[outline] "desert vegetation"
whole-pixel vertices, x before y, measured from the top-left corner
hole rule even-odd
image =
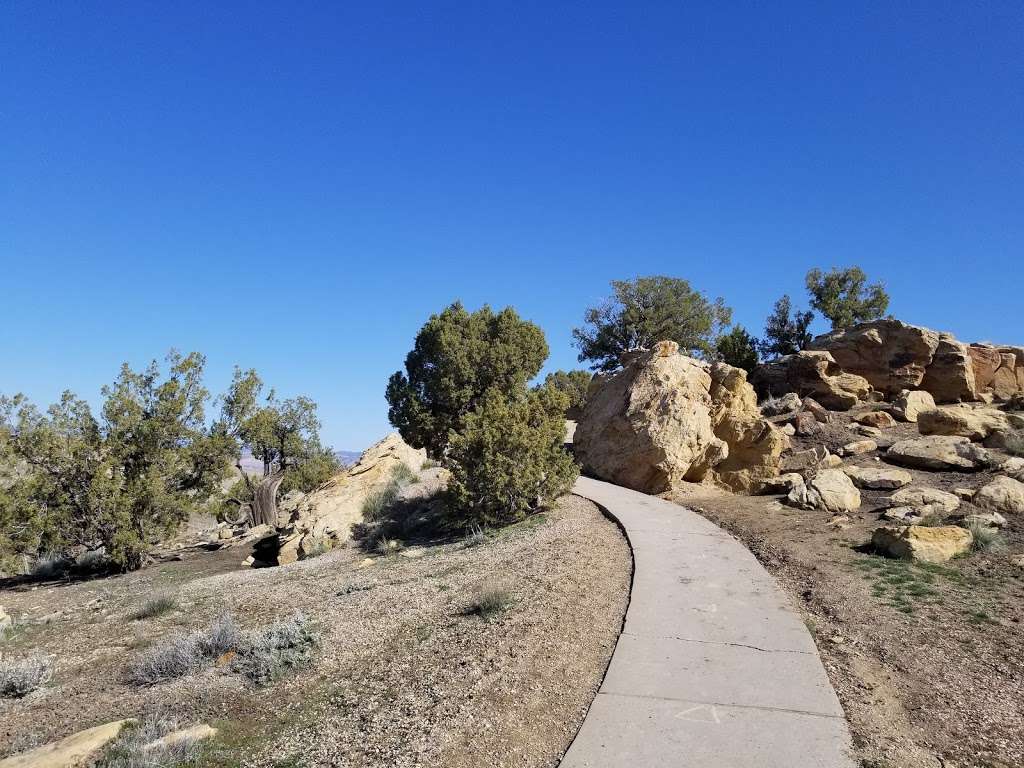
[[[24,560],[39,578],[109,566],[123,570],[137,569],[146,562],[150,548],[173,535],[188,518],[200,510],[230,509],[236,518],[255,524],[271,516],[279,486],[313,488],[333,472],[337,461],[319,442],[315,403],[303,397],[279,402],[272,392],[261,401],[262,382],[254,371],[237,371],[230,390],[223,396],[221,416],[209,422],[206,417],[210,394],[203,384],[205,360],[201,354],[169,353],[165,368],[155,363],[138,372],[125,365],[113,383],[102,390],[103,404],[97,417],[85,400],[68,391],[44,413],[20,394],[0,399],[0,523],[0,566],[13,573],[23,569]],[[230,493],[223,495],[219,488],[246,448],[264,463],[264,480],[257,485],[244,471]]]

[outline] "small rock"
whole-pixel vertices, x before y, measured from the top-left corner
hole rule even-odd
[[[827,449],[823,446],[818,445],[813,448],[796,452],[782,458],[780,464],[780,469],[783,474],[787,473],[800,472],[815,469],[819,467],[829,454]]]
[[[805,411],[801,411],[796,414],[788,424],[788,426],[792,426],[796,434],[802,436],[812,436],[821,432],[821,427],[819,423],[812,413]]]
[[[13,619],[6,611],[3,606],[0,606],[0,638],[8,631],[13,628]]]
[[[952,491],[954,495],[963,500],[970,501],[975,494],[975,490],[968,488],[956,488]]]
[[[426,550],[421,547],[415,547],[402,550],[399,555],[402,557],[412,559],[416,559],[422,557],[426,554]]]
[[[831,527],[839,529],[844,529],[849,528],[849,524],[851,520],[847,515],[835,515],[828,520],[827,524]]]
[[[933,396],[929,392],[922,390],[903,390],[897,398],[892,403],[893,414],[900,420],[914,423],[918,422],[918,414],[923,411],[936,408]]]
[[[943,526],[931,527],[912,525],[904,527],[886,526],[875,530],[871,541],[878,550],[891,556],[903,559],[935,563],[945,562],[958,555],[969,551],[973,542],[973,537],[969,530],[956,526]]]
[[[360,561],[357,567],[359,568],[363,568],[371,566],[376,562],[374,558],[367,557]]]
[[[199,724],[173,731],[143,746],[145,751],[170,747],[183,742],[196,742],[214,737],[219,730],[206,724]]]
[[[855,421],[863,425],[880,429],[892,428],[896,426],[896,421],[888,412],[879,410],[861,414],[855,417]]]
[[[782,432],[788,436],[792,436],[796,434],[796,429],[792,423],[786,423],[780,428]]]
[[[865,454],[877,450],[878,446],[874,440],[868,439],[856,441],[848,443],[842,447],[841,452],[843,456],[852,456]]]
[[[930,436],[920,438],[898,441],[889,448],[886,454],[887,459],[897,464],[914,468],[941,471],[961,471],[978,469],[975,460],[960,454],[966,451],[971,442],[965,437],[941,436]]]
[[[251,567],[256,560],[255,556],[250,555],[242,561],[242,566],[249,566]]]
[[[833,418],[831,412],[811,397],[805,397],[803,401],[803,409],[813,414],[817,421],[824,424],[831,423]]]
[[[882,435],[882,431],[877,428],[860,424],[856,424],[851,427],[851,430],[866,437],[875,438]]]
[[[218,540],[227,540],[233,538],[234,533],[232,529],[226,527],[218,529]]]
[[[907,506],[889,507],[882,515],[882,519],[891,522],[910,525],[919,523],[923,518],[914,507]]]

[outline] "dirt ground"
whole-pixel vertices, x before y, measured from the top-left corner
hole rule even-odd
[[[361,564],[366,554],[350,546],[282,568],[240,569],[246,552],[239,548],[196,553],[128,575],[75,583],[26,586],[0,591],[0,602],[17,620],[16,632],[1,646],[5,655],[20,656],[36,650],[56,658],[57,672],[53,683],[21,700],[0,700],[0,756],[114,719],[162,710],[187,722],[208,722],[221,729],[203,765],[220,766],[443,766],[447,768],[556,766],[575,734],[604,675],[627,606],[632,564],[628,546],[618,530],[588,501],[568,496],[551,512],[499,532],[477,547],[455,542]],[[125,682],[125,670],[143,648],[174,632],[203,627],[229,609],[244,628],[261,626],[300,608],[322,631],[321,648],[312,667],[262,689],[217,668],[174,682],[140,688]],[[157,594],[173,594],[179,607],[164,617],[138,620],[128,618],[146,599]],[[490,620],[469,613],[476,598],[489,588],[505,591],[509,604]]]
[[[869,551],[870,533],[880,525],[881,499],[892,492],[862,491],[863,507],[842,527],[828,525],[829,513],[796,509],[780,503],[781,497],[742,497],[694,492],[679,496],[675,500],[702,513],[740,538],[775,576],[802,609],[849,720],[864,768],[1005,768],[1024,765],[1024,570],[1010,560],[1024,551],[1024,521],[1012,518],[1004,532],[1006,547],[1000,552],[974,553],[942,565],[912,564],[883,558]],[[979,487],[991,479],[992,473],[942,473],[910,470],[916,484],[946,489]],[[846,432],[847,417],[839,414],[826,435],[796,442],[796,449],[823,442],[834,448],[854,437]],[[885,442],[917,435],[916,426],[905,424],[885,431]],[[848,460],[846,464],[876,464],[877,452]],[[972,505],[965,501],[960,511],[970,512]]]

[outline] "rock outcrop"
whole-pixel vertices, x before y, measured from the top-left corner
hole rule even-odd
[[[425,450],[414,449],[405,443],[397,433],[391,433],[382,440],[366,450],[355,464],[342,470],[321,487],[297,500],[288,523],[280,533],[281,542],[278,557],[278,564],[286,564],[331,547],[348,540],[352,524],[362,520],[362,505],[369,495],[387,485],[397,467],[404,464],[414,473],[418,472],[426,458]]]
[[[861,376],[869,382],[873,388],[888,395],[896,395],[903,389],[919,389],[939,344],[939,333],[892,319],[885,319],[859,325],[847,330],[839,330],[817,337],[811,342],[809,349],[829,352],[843,371]]]
[[[713,365],[681,355],[675,342],[661,342],[651,351],[632,357],[620,371],[592,385],[574,437],[574,452],[587,473],[647,493],[662,493],[687,483],[717,480],[737,490],[753,490],[760,481],[778,475],[778,460],[789,439],[762,417],[756,406],[756,397],[743,371],[721,364]]]
[[[750,375],[751,384],[762,398],[781,396],[792,391],[802,396],[810,395],[822,405],[833,410],[847,410],[866,397],[872,389],[867,379],[844,371],[830,353],[823,351],[802,351],[758,366]]]

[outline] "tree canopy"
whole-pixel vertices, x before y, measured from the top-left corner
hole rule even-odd
[[[773,358],[793,354],[806,348],[810,343],[812,336],[808,330],[814,316],[811,311],[793,311],[790,296],[784,295],[775,303],[772,314],[767,318],[763,340],[760,345],[764,357]]]
[[[569,372],[558,370],[546,376],[541,386],[551,387],[565,394],[568,399],[567,412],[577,412],[581,411],[585,403],[588,390],[594,376],[589,371],[575,370]]]
[[[729,333],[721,335],[716,342],[716,351],[718,359],[730,365],[750,372],[759,362],[757,339],[752,336],[741,326],[737,325],[731,329]]]
[[[398,371],[390,377],[386,391],[390,420],[408,444],[425,449],[431,457],[439,460],[443,458],[452,432],[461,432],[467,415],[480,403],[487,392],[493,390],[504,396],[519,393],[539,371],[548,354],[548,346],[540,327],[522,319],[510,306],[496,313],[487,305],[474,312],[469,312],[458,301],[428,320],[416,336],[413,349],[406,358],[404,372]]]
[[[593,370],[610,371],[619,368],[624,353],[649,349],[660,340],[675,340],[682,351],[695,356],[711,357],[714,353],[715,342],[723,328],[731,324],[731,311],[720,297],[710,301],[703,293],[693,289],[686,280],[663,276],[653,276],[612,282],[613,295],[600,304],[585,311],[583,326],[572,330],[581,362],[589,361]]]
[[[4,504],[22,529],[36,531],[35,551],[59,551],[75,546],[93,549],[103,546],[109,559],[124,569],[139,568],[151,543],[170,534],[186,519],[198,500],[208,498],[224,475],[231,441],[204,428],[204,406],[210,395],[201,383],[205,359],[195,352],[186,356],[173,352],[168,356],[166,375],[155,362],[143,371],[134,371],[126,364],[115,382],[102,390],[104,399],[100,420],[94,417],[87,403],[68,392],[44,414],[20,395],[0,401],[8,452],[25,467],[6,488]]]
[[[877,319],[883,316],[888,308],[889,298],[881,282],[867,284],[867,276],[858,266],[844,269],[834,268],[825,274],[819,269],[811,269],[806,276],[806,286],[811,298],[811,305],[832,322],[833,329],[845,329],[857,324]]]

